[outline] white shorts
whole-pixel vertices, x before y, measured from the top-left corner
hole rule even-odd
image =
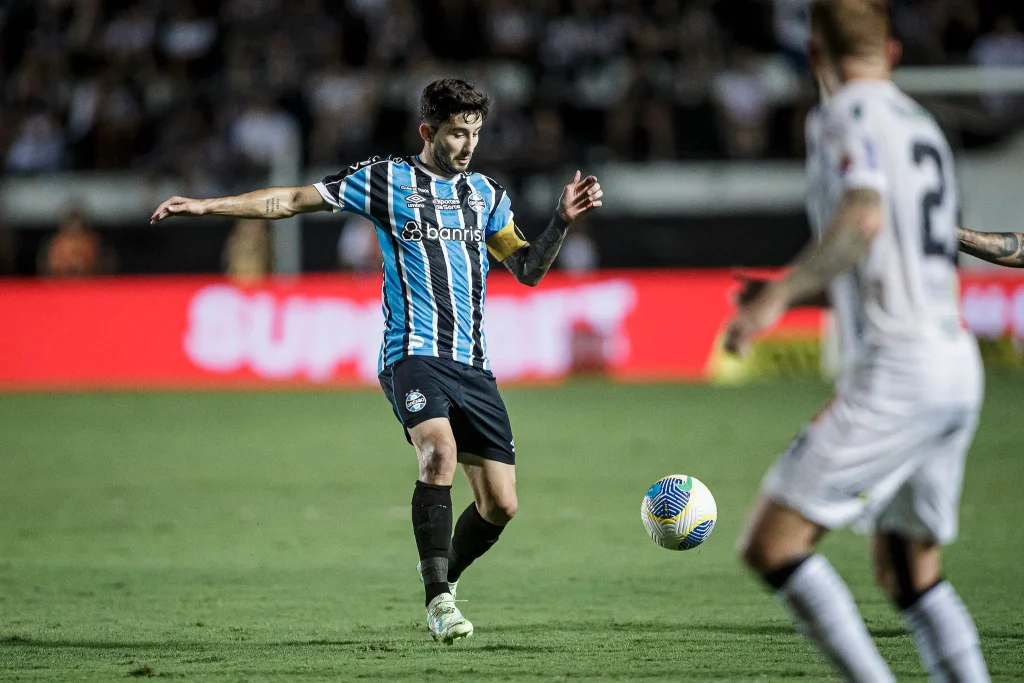
[[[840,395],[796,437],[762,481],[762,492],[827,529],[853,525],[860,532],[890,532],[926,542],[950,543],[957,537],[958,511],[966,457],[977,425],[980,405],[930,406],[898,411],[887,410],[886,402],[858,396],[854,401]]]

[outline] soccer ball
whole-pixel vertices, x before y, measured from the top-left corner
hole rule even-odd
[[[641,509],[641,518],[648,533],[654,541],[663,547],[672,550],[687,550],[697,547],[709,537],[717,519],[717,504],[709,489],[701,481],[686,475],[670,475],[659,480],[650,487],[643,499]]]

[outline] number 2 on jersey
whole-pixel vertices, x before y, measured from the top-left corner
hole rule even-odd
[[[912,155],[915,165],[921,168],[928,160],[933,163],[938,175],[938,186],[924,193],[921,207],[923,242],[923,248],[926,255],[940,256],[955,262],[957,255],[955,244],[955,230],[948,235],[935,235],[935,215],[943,206],[946,200],[947,188],[942,155],[935,146],[927,142],[918,141],[913,144]]]

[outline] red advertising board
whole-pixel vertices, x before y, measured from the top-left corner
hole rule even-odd
[[[379,278],[333,275],[274,280],[247,288],[214,278],[129,278],[71,281],[24,280],[0,282],[0,389],[20,389],[337,386],[375,386],[382,322]],[[709,380],[714,368],[714,352],[730,312],[737,285],[732,273],[723,271],[622,271],[580,277],[552,274],[537,288],[524,287],[502,272],[489,278],[485,325],[494,374],[503,382],[555,382],[578,370],[600,371],[623,381]],[[1024,338],[1024,277],[1012,270],[963,277],[964,318],[980,336]],[[820,311],[795,310],[771,333],[777,337],[816,338],[822,326]]]
[[[8,389],[214,387],[337,385],[375,385],[382,326],[380,278],[332,275],[275,280],[247,288],[212,278],[128,278],[74,281],[11,281],[0,284],[0,386]],[[705,380],[712,350],[730,311],[736,280],[727,272],[619,272],[580,277],[551,274],[539,288],[524,287],[502,272],[489,278],[485,325],[493,372],[504,382],[556,381],[577,369],[600,371],[622,380]],[[791,317],[792,326],[817,329],[817,315],[802,312]]]

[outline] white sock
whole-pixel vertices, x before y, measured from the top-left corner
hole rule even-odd
[[[849,589],[825,557],[816,554],[803,562],[776,593],[794,616],[798,627],[836,667],[844,680],[854,683],[895,683],[895,679],[874,644],[859,613]]]
[[[932,680],[942,683],[989,683],[990,679],[980,648],[977,629],[966,607],[950,583],[943,581],[929,590],[918,599],[916,603],[903,612],[905,624],[916,641],[922,662],[931,674]]]

